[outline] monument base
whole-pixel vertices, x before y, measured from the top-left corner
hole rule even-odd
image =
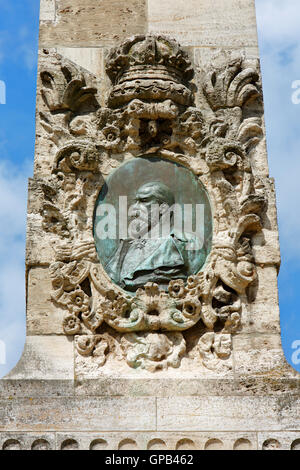
[[[300,449],[300,376],[286,363],[282,353],[278,353],[275,368],[265,362],[255,375],[246,371],[238,371],[233,358],[233,369],[222,377],[211,371],[204,378],[186,377],[180,379],[174,376],[166,378],[163,371],[152,374],[135,371],[135,377],[128,375],[107,376],[103,374],[94,379],[76,377],[68,349],[73,345],[64,337],[59,338],[60,345],[51,344],[53,370],[45,362],[46,346],[42,349],[38,345],[39,339],[30,337],[27,343],[22,359],[13,371],[0,382],[0,447],[4,449],[120,449],[182,450],[195,449],[246,449]]]

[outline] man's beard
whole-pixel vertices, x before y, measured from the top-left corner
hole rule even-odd
[[[173,227],[173,218],[165,220],[163,216],[156,217],[156,213],[152,218],[148,216],[148,219],[142,219],[138,217],[133,216],[129,218],[129,231],[128,229],[129,238],[134,239],[146,238],[147,239],[155,239],[164,238],[169,235]],[[135,220],[138,224],[134,225]]]

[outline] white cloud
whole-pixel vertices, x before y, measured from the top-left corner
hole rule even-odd
[[[296,80],[300,80],[300,55],[299,32],[300,8],[299,0],[256,0],[257,16],[263,78],[269,163],[271,176],[275,177],[282,251],[286,260],[290,258],[300,258],[300,217],[298,217],[300,204],[299,176],[300,172],[300,161],[299,157],[300,141],[299,125],[300,105],[292,104],[292,83]]]
[[[300,7],[299,0],[256,0],[256,6],[258,21],[258,27],[263,34],[266,40],[271,41],[274,45],[283,41],[296,40],[298,43],[299,31]]]
[[[26,68],[29,72],[33,71],[35,69],[37,62],[37,50],[35,46],[36,45],[29,42],[25,43],[18,49],[18,53]]]
[[[20,25],[18,29],[14,31],[15,30],[4,29],[0,30],[0,63],[8,62],[19,63],[31,73],[35,68],[37,63],[37,58],[38,48],[37,44],[38,34],[34,35],[31,33],[26,25]]]
[[[25,264],[24,266],[25,250],[26,217],[27,195],[27,181],[28,177],[32,172],[31,164],[27,163],[20,168],[17,167],[8,162],[1,161],[0,166],[0,280],[0,340],[5,342],[6,346],[6,356],[7,361],[6,365],[0,365],[0,375],[7,373],[15,364],[19,358],[23,348],[25,336]]]

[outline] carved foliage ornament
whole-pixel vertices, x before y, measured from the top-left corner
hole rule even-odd
[[[259,110],[261,99],[258,64],[249,64],[241,57],[233,59],[225,55],[220,64],[199,72],[200,84],[198,90],[192,81],[194,73],[190,59],[175,41],[162,36],[135,36],[111,51],[106,60],[106,71],[112,84],[105,109],[100,107],[97,100],[98,81],[92,75],[58,56],[41,71],[42,91],[45,109],[40,115],[42,125],[58,149],[51,176],[43,185],[44,199],[43,213],[44,229],[52,235],[56,259],[50,267],[53,288],[52,301],[66,310],[63,326],[66,335],[78,335],[76,343],[79,354],[96,356],[100,367],[110,350],[108,342],[98,337],[105,324],[120,333],[120,342],[125,359],[130,366],[154,370],[178,366],[186,350],[183,332],[201,322],[202,328],[198,343],[199,356],[206,367],[216,369],[224,357],[230,356],[231,335],[238,330],[247,288],[257,277],[251,243],[252,235],[261,229],[261,214],[265,205],[264,189],[252,172],[251,159],[262,136],[261,119],[257,113],[251,113],[251,104],[255,101]],[[184,281],[173,279],[165,292],[160,291],[156,284],[149,283],[130,296],[110,281],[98,260],[92,231],[94,206],[108,162],[125,153],[133,158],[152,153],[184,165],[194,171],[206,188],[214,208],[213,248],[202,271]],[[194,105],[200,95],[207,105],[200,110]]]

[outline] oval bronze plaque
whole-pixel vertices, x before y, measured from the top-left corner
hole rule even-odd
[[[212,212],[208,196],[203,185],[191,171],[179,164],[153,156],[151,157],[140,157],[126,162],[110,175],[101,190],[95,207],[94,224],[94,236],[99,260],[112,281],[128,292],[132,292],[150,282],[158,284],[161,290],[165,290],[172,279],[186,279],[190,275],[195,274],[202,269],[211,249],[212,233]]]

